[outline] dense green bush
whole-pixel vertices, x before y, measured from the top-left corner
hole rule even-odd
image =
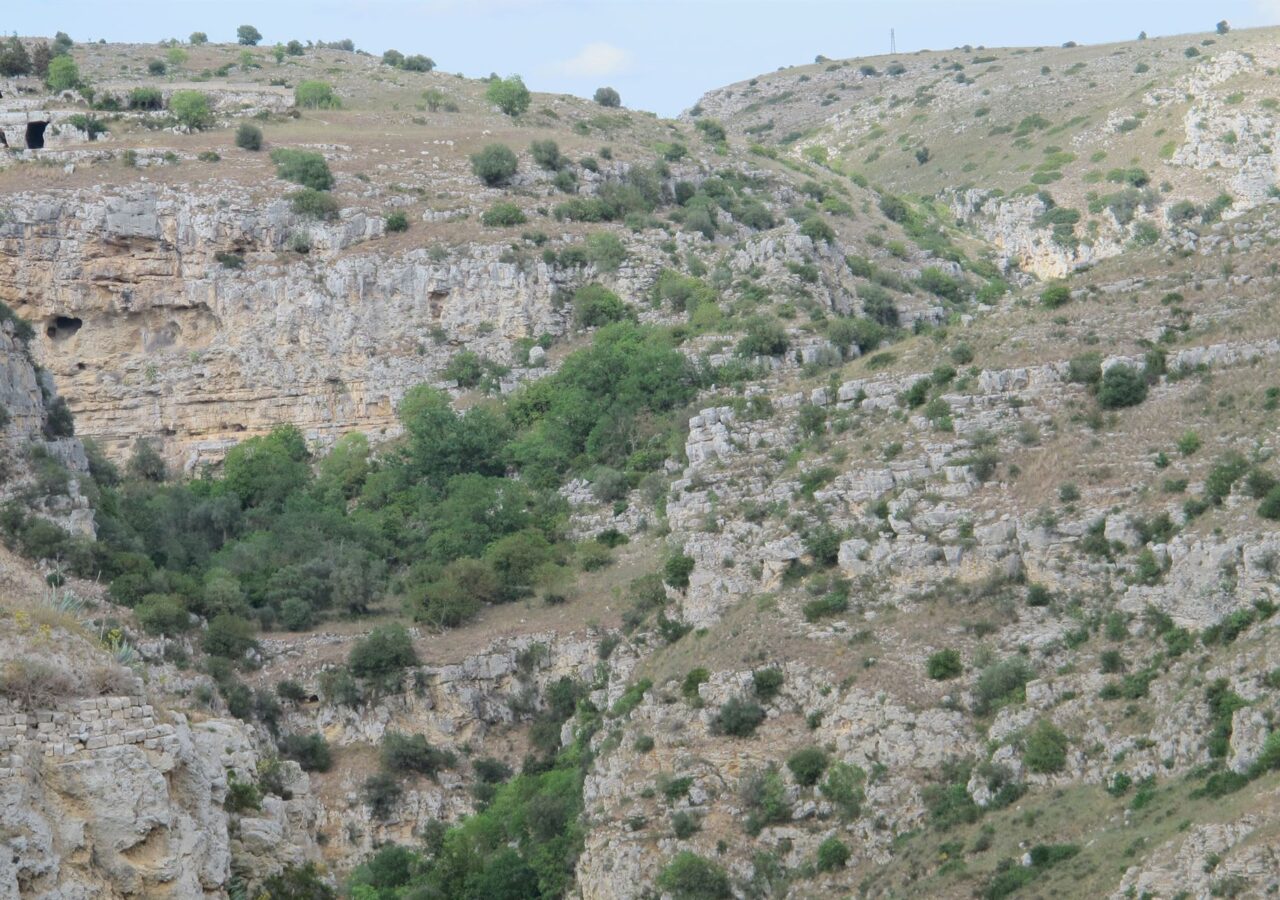
[[[530,93],[519,75],[512,75],[505,79],[494,79],[490,81],[486,91],[486,99],[506,114],[513,117],[521,115],[527,110],[531,100]]]
[[[736,737],[747,737],[753,734],[765,717],[764,710],[755,702],[738,698],[732,698],[721,706],[713,722],[714,731]]]
[[[1033,674],[1025,661],[1019,657],[1011,657],[1004,660],[992,663],[982,670],[974,687],[974,712],[980,715],[985,715],[1008,703],[1022,701],[1025,697],[1025,685],[1031,679]]]
[[[566,161],[560,152],[558,145],[555,141],[549,139],[533,141],[530,146],[531,155],[538,166],[549,171],[555,171],[561,168]]]
[[[322,734],[318,733],[284,735],[280,741],[280,752],[285,758],[295,761],[306,771],[328,771],[332,765],[332,755],[328,743]]]
[[[1130,367],[1122,364],[1114,364],[1103,373],[1098,392],[1099,405],[1106,409],[1124,408],[1139,404],[1146,399],[1148,389],[1146,381],[1142,374]]]
[[[798,784],[810,788],[816,784],[826,770],[828,763],[827,753],[819,747],[811,746],[795,752],[787,760],[787,765]]]
[[[73,59],[68,55],[59,55],[50,60],[45,81],[50,91],[57,92],[76,89],[80,84],[80,75],[78,67]]]
[[[141,627],[150,634],[163,634],[172,636],[189,630],[193,625],[188,611],[181,597],[169,594],[148,594],[135,608],[135,614]]]
[[[1069,302],[1071,298],[1070,288],[1066,283],[1056,282],[1047,286],[1040,295],[1040,300],[1043,306],[1052,309],[1058,308]]]
[[[389,819],[400,801],[403,791],[395,776],[385,773],[376,773],[365,780],[362,787],[362,799],[369,808],[373,818],[379,820]]]
[[[211,104],[208,95],[196,90],[181,90],[173,93],[169,100],[169,109],[179,123],[193,130],[202,129],[212,124],[214,120]]]
[[[689,851],[680,851],[658,876],[657,885],[675,900],[728,900],[733,894],[727,873],[719,866]]]
[[[388,233],[397,233],[407,231],[409,224],[408,218],[404,212],[397,210],[388,214],[385,221],[385,228]]]
[[[385,684],[388,679],[397,678],[406,667],[417,665],[417,656],[408,633],[402,625],[393,624],[376,627],[350,650],[348,663],[351,673],[356,677],[379,681]]]
[[[614,89],[610,87],[600,87],[595,92],[593,97],[594,101],[601,106],[608,108],[616,108],[621,106],[621,101],[620,94]]]
[[[510,227],[526,223],[527,219],[524,213],[517,204],[509,201],[498,201],[481,215],[481,223],[487,227]]]
[[[834,835],[824,840],[818,847],[816,857],[816,865],[819,872],[828,872],[843,868],[846,864],[851,854],[849,848]]]
[[[202,644],[204,651],[209,654],[235,660],[242,658],[248,651],[256,646],[253,636],[252,623],[241,617],[228,613],[220,613],[213,618],[208,625],[204,634]]]
[[[380,752],[381,763],[384,770],[391,774],[421,774],[434,779],[437,773],[443,768],[452,767],[456,762],[453,754],[431,746],[423,734],[404,734],[390,730],[384,736]]]
[[[596,327],[623,320],[629,316],[629,310],[625,303],[615,294],[600,284],[589,283],[582,286],[575,292],[572,303],[575,324],[580,327]]]
[[[325,191],[332,188],[334,180],[326,160],[321,153],[287,148],[279,148],[271,152],[271,160],[276,165],[278,177],[298,184],[315,191]]]
[[[240,45],[245,46],[255,46],[262,40],[263,36],[257,28],[251,25],[242,25],[237,28],[237,40]]]
[[[1065,734],[1048,720],[1040,720],[1024,737],[1024,746],[1023,755],[1024,761],[1030,771],[1041,774],[1050,774],[1062,771],[1066,764],[1066,753],[1069,743]]]
[[[785,677],[782,671],[774,667],[755,670],[752,674],[752,684],[755,695],[763,703],[770,703],[780,691],[785,681]]]
[[[333,221],[338,218],[340,210],[340,204],[329,192],[307,188],[288,194],[291,210],[296,214],[326,221]]]
[[[927,660],[926,669],[928,677],[934,680],[947,680],[959,676],[964,671],[960,655],[957,650],[949,648],[933,653]]]
[[[261,129],[249,123],[241,123],[237,128],[235,135],[235,145],[240,148],[251,151],[260,151],[263,143],[263,134]]]
[[[865,799],[864,785],[866,780],[866,774],[860,767],[837,761],[827,769],[827,777],[820,787],[821,794],[837,809],[844,820],[849,821],[857,818],[861,812],[861,806]]]
[[[325,82],[316,80],[306,80],[299,83],[295,88],[295,103],[299,108],[310,109],[337,109],[341,107],[341,101],[333,91],[332,86]]]
[[[506,183],[518,170],[518,161],[514,153],[503,144],[489,144],[470,157],[473,172],[485,185],[494,186]]]
[[[127,100],[127,107],[132,110],[159,110],[164,108],[164,99],[160,90],[152,87],[138,87],[131,90]]]
[[[689,579],[695,567],[695,560],[681,552],[668,557],[664,565],[664,573],[663,580],[670,586],[679,590],[685,590],[689,584]]]
[[[743,357],[766,356],[777,356],[786,352],[789,346],[789,339],[784,328],[775,320],[757,316],[747,322],[746,333],[737,345],[737,354]]]

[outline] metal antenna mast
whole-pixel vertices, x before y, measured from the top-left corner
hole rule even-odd
[[[891,29],[890,35],[891,45],[891,49],[890,51],[891,55],[896,53],[896,39],[895,30]]]

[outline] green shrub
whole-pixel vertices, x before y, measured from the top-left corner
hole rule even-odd
[[[699,686],[710,679],[710,672],[705,667],[698,667],[689,671],[683,681],[681,689],[684,697],[691,701],[699,699]]]
[[[532,142],[530,146],[531,155],[538,166],[549,171],[557,171],[567,162],[561,154],[557,142],[547,139]]]
[[[1258,513],[1261,517],[1273,520],[1280,520],[1280,486],[1272,488],[1263,499],[1258,509]]]
[[[748,358],[758,356],[777,356],[786,352],[789,346],[789,340],[785,330],[779,323],[774,320],[761,317],[757,317],[748,321],[746,333],[737,345],[737,355]]]
[[[128,108],[132,110],[146,110],[151,111],[163,109],[164,105],[163,95],[159,89],[151,87],[138,87],[131,90],[127,102]]]
[[[338,218],[340,210],[340,206],[337,200],[328,192],[309,188],[305,188],[288,195],[291,208],[296,214],[326,221],[332,221]]]
[[[169,109],[179,123],[193,130],[197,130],[207,127],[213,123],[213,113],[209,98],[205,93],[192,90],[183,90],[172,93],[169,102]]]
[[[666,584],[679,590],[685,590],[689,584],[689,579],[695,567],[695,559],[682,553],[671,555],[665,562],[663,579]]]
[[[801,234],[809,238],[815,243],[830,243],[834,242],[836,235],[834,230],[825,220],[818,216],[812,216],[802,223],[799,230]]]
[[[684,840],[701,830],[701,820],[696,814],[686,811],[679,811],[672,815],[671,820],[673,833],[677,839]]]
[[[755,702],[735,697],[723,704],[720,708],[713,722],[713,727],[716,732],[735,737],[747,737],[753,734],[765,717],[764,710]]]
[[[221,613],[210,621],[203,636],[202,645],[205,652],[213,656],[219,656],[234,660],[241,658],[257,644],[253,638],[253,628],[251,623],[247,620],[229,613]]]
[[[658,876],[657,885],[675,900],[729,900],[733,895],[728,875],[721,867],[689,851],[682,851],[676,855]]]
[[[817,746],[811,746],[795,752],[787,759],[787,765],[798,784],[809,788],[816,784],[826,770],[828,763],[828,758],[826,752]]]
[[[1057,282],[1046,287],[1042,292],[1040,298],[1042,305],[1051,309],[1059,308],[1071,300],[1070,289],[1065,283]]]
[[[263,143],[263,133],[260,128],[249,123],[241,123],[238,127],[235,134],[235,145],[242,149],[250,151],[260,151]]]
[[[621,106],[621,99],[618,91],[610,87],[600,87],[595,92],[593,97],[594,101],[601,106],[608,108],[616,108]]]
[[[380,752],[381,762],[384,771],[393,774],[411,773],[425,775],[434,779],[440,769],[453,766],[456,762],[452,754],[431,746],[423,734],[405,734],[389,731],[384,736]]]
[[[150,634],[174,635],[190,630],[192,624],[190,615],[182,598],[171,594],[149,594],[135,608],[135,614],[141,627]]]
[[[1025,685],[1032,677],[1032,673],[1025,661],[1018,657],[1010,658],[993,663],[982,670],[974,687],[974,712],[980,715],[984,715],[1012,702],[1021,702],[1025,697]]]
[[[624,244],[617,236],[609,232],[596,232],[591,234],[586,238],[585,247],[588,259],[601,272],[615,272],[627,258],[627,252]]]
[[[1036,607],[1044,607],[1049,605],[1052,599],[1052,594],[1046,586],[1037,582],[1029,586],[1027,594],[1027,602],[1029,606]]]
[[[947,680],[959,676],[964,671],[960,655],[957,650],[948,648],[932,654],[927,660],[926,669],[928,677],[934,680]]]
[[[317,732],[306,734],[292,734],[283,736],[280,741],[280,751],[285,758],[295,761],[306,771],[328,771],[332,765],[332,756],[330,748],[323,735]]]
[[[332,188],[334,180],[326,160],[322,154],[316,152],[285,148],[280,148],[272,151],[271,160],[276,165],[278,177],[316,191],[324,191]]]
[[[408,633],[401,625],[393,624],[376,627],[352,648],[348,662],[351,673],[356,677],[384,681],[390,677],[398,676],[406,667],[417,665],[418,660]]]
[[[240,813],[261,810],[261,794],[255,783],[240,781],[231,773],[228,778],[227,792],[223,805],[226,811],[234,813]]]
[[[752,675],[753,689],[758,699],[763,703],[769,703],[776,697],[784,683],[785,677],[782,671],[775,667],[755,670]]]
[[[865,799],[864,784],[866,780],[866,774],[861,768],[847,763],[838,762],[831,765],[827,771],[827,777],[820,787],[821,794],[834,805],[846,822],[855,819],[861,814],[861,806]]]
[[[509,201],[498,201],[481,215],[481,223],[487,227],[510,227],[526,223],[527,219],[524,213],[518,205]]]
[[[625,303],[615,294],[600,284],[590,282],[580,287],[575,293],[572,301],[575,324],[581,327],[596,327],[623,320],[628,317],[628,309]],[[671,584],[675,587],[687,586],[688,573],[684,574],[684,585]],[[692,560],[688,571],[692,571]]]
[[[501,144],[489,144],[471,156],[472,171],[485,185],[494,186],[506,183],[518,170],[518,161],[513,151]]]
[[[1141,374],[1130,367],[1122,364],[1116,364],[1107,369],[1102,377],[1098,392],[1098,403],[1105,409],[1114,409],[1134,406],[1146,399],[1148,389],[1146,381]]]
[[[494,79],[490,81],[486,93],[486,99],[507,115],[512,117],[519,116],[527,110],[531,100],[530,93],[519,75],[512,75],[505,79]]]
[[[819,872],[828,872],[843,868],[846,864],[850,856],[850,849],[834,835],[824,840],[817,848],[816,865]]]
[[[237,40],[240,45],[245,46],[255,46],[261,41],[263,36],[257,28],[251,25],[242,25],[237,28]]]
[[[367,778],[362,787],[363,799],[374,819],[383,820],[390,818],[402,796],[402,790],[399,783],[395,777],[386,773],[377,773]]]
[[[1041,774],[1050,774],[1062,771],[1066,764],[1066,753],[1069,743],[1066,735],[1048,720],[1040,720],[1024,738],[1024,761],[1030,771]]]
[[[310,862],[300,866],[290,865],[263,881],[261,890],[264,895],[272,900],[335,900],[337,893],[322,879],[316,864]]]
[[[337,109],[341,107],[341,101],[328,83],[316,80],[306,80],[299,83],[295,89],[295,103],[299,108],[310,109]]]
[[[407,231],[409,224],[409,220],[404,212],[397,210],[387,215],[385,223],[386,231],[390,233],[397,233]]]

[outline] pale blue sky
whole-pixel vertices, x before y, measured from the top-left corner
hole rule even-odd
[[[811,62],[817,53],[833,58],[887,53],[890,27],[897,30],[899,52],[972,44],[990,46],[1104,42],[1131,39],[1144,29],[1152,36],[1211,30],[1224,17],[1236,27],[1280,24],[1280,0],[344,0],[8,0],[2,27],[23,34],[51,34],[61,28],[74,38],[150,42],[202,30],[218,41],[233,41],[237,24],[258,26],[267,44],[292,39],[353,39],[359,48],[377,53],[389,48],[431,56],[445,70],[474,75],[521,73],[532,89],[589,95],[602,83],[618,88],[626,105],[672,115],[693,104],[704,91],[783,66]]]

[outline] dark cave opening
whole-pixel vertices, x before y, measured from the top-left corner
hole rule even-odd
[[[57,341],[67,339],[74,335],[81,329],[83,322],[78,318],[59,315],[49,321],[46,326],[46,335],[51,339]]]
[[[27,149],[40,149],[44,147],[44,135],[49,122],[45,121],[33,121],[26,124],[25,141]]]

